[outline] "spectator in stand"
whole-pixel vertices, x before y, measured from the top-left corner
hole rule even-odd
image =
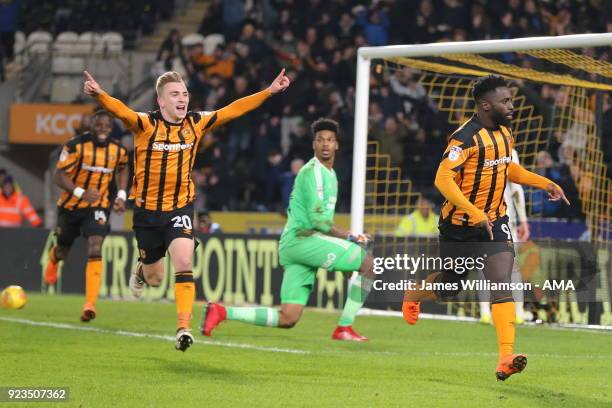
[[[238,155],[240,155],[247,151],[251,144],[252,115],[245,115],[234,120],[226,126],[228,131],[227,148],[227,159],[230,163],[234,161]],[[224,99],[221,105],[225,106],[234,101],[250,94],[251,92],[247,79],[241,75],[234,78],[234,87],[229,93],[225,95]]]
[[[191,65],[189,63],[186,58],[186,53],[182,45],[180,32],[176,29],[172,29],[162,43],[157,53],[156,62],[152,69],[152,77],[167,71],[175,71],[181,73],[182,77],[187,77],[187,74],[192,71]]]
[[[244,2],[241,0],[222,0],[222,18],[224,29],[224,33],[227,40],[233,40],[238,38],[242,23],[246,16],[244,8]]]
[[[426,95],[426,91],[422,85],[418,81],[414,71],[407,67],[398,70],[390,77],[389,81],[392,91],[401,97],[403,106],[403,110],[405,114],[409,114],[413,112],[414,109],[425,101]]]
[[[204,36],[211,34],[219,33],[223,33],[224,29],[223,10],[222,0],[211,0],[199,28],[198,32]]]
[[[221,227],[219,223],[213,222],[210,212],[206,211],[202,211],[198,213],[198,228],[199,232],[208,234],[217,233],[222,233]]]
[[[394,234],[399,237],[406,237],[410,236],[415,237],[436,237],[439,233],[438,228],[439,214],[435,213],[434,208],[434,203],[429,199],[423,196],[420,196],[415,210],[402,218]]]
[[[11,228],[16,228],[21,227],[25,218],[34,227],[38,227],[42,226],[42,221],[31,205],[28,197],[20,191],[16,189],[13,179],[10,175],[5,175],[2,181],[2,191],[0,195],[0,227]]]
[[[4,56],[4,63],[10,63],[14,57],[15,32],[17,31],[17,25],[21,2],[20,0],[0,0],[0,65],[2,65],[2,60]]]
[[[158,51],[157,56],[158,61],[162,59],[162,54],[166,53],[167,58],[174,58],[182,55],[183,49],[181,39],[182,37],[178,29],[172,29],[162,43]]]
[[[379,150],[380,154],[390,155],[390,165],[393,167],[402,167],[405,163],[405,158],[404,154],[407,149],[407,143],[410,137],[409,129],[405,125],[403,115],[398,114],[398,118],[390,116],[386,118],[384,122],[384,131],[373,132],[372,139],[379,141]],[[397,122],[399,118],[400,123]]]
[[[438,22],[437,16],[434,12],[433,5],[431,0],[422,0],[419,6],[419,8],[416,14],[415,23],[413,26],[413,30],[412,37],[416,43],[426,43],[435,42],[439,35],[437,30]]]
[[[458,41],[547,34],[549,29],[555,32],[580,30],[602,31],[606,29],[608,5],[585,1],[574,4],[563,1],[556,3],[533,0],[457,0],[381,1],[339,0],[328,2],[317,0],[300,0],[249,2],[238,0],[213,0],[200,29],[205,34],[226,33],[226,44],[212,55],[193,57],[200,70],[193,73],[193,105],[211,111],[246,82],[247,88],[257,87],[267,66],[284,65],[294,85],[276,101],[267,104],[262,112],[238,128],[219,129],[220,147],[224,153],[219,160],[230,170],[227,177],[235,177],[234,189],[248,198],[254,192],[252,201],[240,206],[245,209],[263,203],[276,207],[280,202],[270,203],[255,186],[267,179],[272,168],[280,174],[289,174],[292,159],[308,160],[311,156],[310,139],[299,124],[329,113],[339,121],[347,136],[352,135],[354,105],[355,59],[358,46],[396,43],[420,43],[450,40]],[[408,139],[399,145],[411,144],[411,153],[399,152],[416,187],[430,178],[431,169],[426,158],[448,135],[448,113],[429,100],[426,90],[418,81],[421,73],[401,68],[391,74],[373,74],[368,122],[371,134],[380,135],[393,126],[408,132]],[[565,89],[545,84],[528,88],[519,82],[520,91],[544,118],[542,127],[555,128],[556,109],[567,109],[569,98]],[[338,178],[343,164],[348,162],[346,180],[350,180],[352,142],[346,141],[338,159]],[[552,165],[573,183],[572,170],[581,181],[580,188],[589,189],[588,175],[580,175],[569,165]],[[555,160],[565,134],[561,131],[548,150]],[[271,151],[280,151],[280,164],[272,167],[269,160]],[[526,68],[538,69],[525,58],[512,62]],[[338,208],[348,207],[349,195],[339,198]],[[471,112],[472,106],[464,106],[460,112]],[[280,124],[281,138],[272,118]],[[274,193],[276,200],[281,201],[281,194]],[[403,113],[403,121],[398,118],[397,113]],[[395,157],[397,149],[390,149]]]
[[[298,158],[305,162],[306,162],[312,158],[312,141],[311,141],[308,128],[304,121],[298,123],[293,133],[291,133],[290,138],[291,142],[289,151],[287,157],[292,160]]]
[[[291,161],[290,170],[282,174],[281,181],[281,188],[282,208],[284,212],[288,207],[290,197],[295,179],[295,178],[300,170],[304,165],[304,160],[298,158]]]
[[[378,2],[375,7],[369,10],[362,6],[354,9],[357,23],[362,29],[368,44],[372,46],[380,46],[388,44],[389,30],[390,22],[386,12],[385,7],[383,2]]]

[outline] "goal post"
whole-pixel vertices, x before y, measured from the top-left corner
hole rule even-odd
[[[364,231],[364,226],[366,191],[366,173],[368,134],[368,113],[370,90],[370,72],[373,59],[387,60],[393,58],[415,58],[463,55],[497,54],[512,52],[525,52],[531,50],[577,49],[591,47],[608,47],[612,45],[612,33],[582,34],[553,37],[539,37],[497,40],[409,45],[398,45],[375,47],[363,47],[358,50],[357,63],[356,95],[354,129],[354,139],[351,206],[351,229],[355,231]],[[494,73],[516,78],[521,74],[508,75],[504,70],[481,66],[477,69],[469,70],[465,61],[460,61],[465,73],[472,73],[472,79],[479,73]],[[602,89],[608,90],[612,89],[609,81],[603,84]],[[604,74],[610,70],[610,64],[604,68]],[[546,82],[545,73],[541,81]]]
[[[449,134],[474,113],[475,107],[470,91],[475,78],[491,74],[500,75],[508,80],[514,100],[513,136],[521,164],[526,168],[564,182],[573,205],[569,207],[549,202],[545,193],[529,187],[524,188],[528,219],[532,222],[532,232],[554,232],[562,226],[577,228],[572,242],[540,241],[516,246],[517,261],[536,259],[542,264],[526,265],[525,274],[532,280],[569,276],[592,285],[587,292],[589,305],[604,304],[603,308],[577,306],[585,292],[565,292],[555,298],[559,303],[559,322],[567,323],[611,325],[612,261],[612,185],[604,141],[612,139],[612,135],[603,135],[604,125],[612,108],[612,33],[498,40],[375,47],[363,47],[358,50],[356,88],[351,206],[351,229],[356,232],[366,232],[376,236],[374,251],[376,257],[393,257],[397,254],[420,255],[422,249],[435,242],[435,237],[406,236],[404,226],[415,222],[411,214],[421,205],[430,205],[420,198],[437,196],[433,178]],[[475,316],[478,311],[467,303],[448,304],[447,315]],[[585,220],[581,223],[546,223],[551,218]],[[401,138],[394,123],[403,126]],[[561,174],[554,178],[548,173],[554,171]],[[386,304],[385,308],[398,306]]]

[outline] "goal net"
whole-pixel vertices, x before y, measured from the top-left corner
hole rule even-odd
[[[525,186],[526,209],[534,236],[560,237],[570,235],[594,245],[586,252],[577,252],[581,258],[593,256],[596,270],[603,273],[598,292],[609,308],[608,284],[612,267],[612,183],[610,170],[612,82],[612,34],[585,34],[580,35],[405,46],[370,47],[360,49],[358,56],[351,217],[351,229],[377,235],[375,256],[393,256],[399,253],[417,254],[425,243],[436,239],[413,229],[409,216],[431,201],[440,203],[442,199],[432,185],[449,134],[476,112],[470,91],[475,78],[491,74],[504,76],[514,96],[514,118],[511,125],[521,166],[560,182],[573,201],[570,209],[548,201],[545,193]],[[578,322],[580,318],[567,316],[568,321]],[[559,268],[551,264],[540,268]]]

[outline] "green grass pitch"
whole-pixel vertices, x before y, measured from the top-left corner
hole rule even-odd
[[[101,300],[98,305],[98,318],[88,325],[78,321],[82,298],[75,296],[51,296],[31,295],[23,310],[0,310],[0,386],[66,386],[70,388],[69,403],[21,403],[14,406],[105,407],[314,407],[337,406],[376,407],[380,406],[425,407],[612,407],[612,334],[589,331],[563,330],[540,327],[522,327],[518,329],[516,350],[529,354],[529,365],[525,371],[503,383],[495,381],[496,343],[493,328],[472,323],[422,320],[415,326],[407,326],[400,318],[380,317],[357,317],[355,328],[372,339],[364,345],[329,340],[339,315],[308,309],[299,324],[292,330],[261,328],[234,322],[221,324],[210,340],[196,333],[196,344],[183,354],[173,349],[175,314],[174,304]],[[193,326],[200,325],[201,304],[196,304]],[[0,402],[0,408],[12,405]]]

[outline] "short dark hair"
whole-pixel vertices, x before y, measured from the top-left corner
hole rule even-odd
[[[95,111],[93,115],[94,120],[95,119],[102,116],[106,116],[110,118],[112,122],[113,116],[107,111],[102,109],[98,109],[100,110]]]
[[[496,75],[489,75],[484,77],[478,78],[474,83],[472,89],[472,95],[474,100],[477,101],[481,98],[487,93],[496,89],[500,87],[508,87],[508,84],[504,78],[500,76]]]
[[[334,120],[327,118],[320,118],[313,122],[311,126],[312,136],[313,140],[315,139],[316,133],[320,131],[327,130],[334,132],[336,136],[336,140],[340,139],[339,138],[339,123]]]

